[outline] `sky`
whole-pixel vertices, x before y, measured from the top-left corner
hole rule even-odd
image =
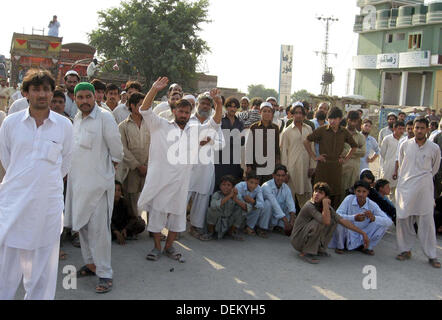
[[[248,85],[259,84],[278,90],[279,86],[280,52],[282,44],[294,46],[293,92],[301,89],[305,89],[315,94],[319,94],[321,90],[322,68],[321,57],[316,55],[314,51],[322,51],[324,47],[325,33],[325,24],[317,20],[317,16],[332,16],[340,20],[331,25],[329,51],[338,54],[330,56],[330,65],[334,70],[336,80],[333,86],[333,94],[342,96],[347,94],[348,72],[352,65],[352,58],[357,52],[358,35],[353,32],[355,17],[360,11],[356,4],[356,0],[273,0],[269,1],[259,0],[210,0],[209,17],[212,23],[202,25],[203,30],[200,35],[209,45],[212,51],[203,57],[205,69],[209,74],[218,76],[218,87],[236,88],[243,92],[247,92]],[[60,35],[64,38],[62,43],[79,42],[87,43],[87,33],[98,26],[97,11],[120,5],[121,0],[79,0],[75,1],[57,0],[16,0],[14,1],[2,1],[2,19],[0,19],[0,53],[8,57],[13,32],[31,33],[33,27],[37,29],[46,28],[53,15],[57,15],[61,24]],[[353,79],[349,82],[353,89]]]

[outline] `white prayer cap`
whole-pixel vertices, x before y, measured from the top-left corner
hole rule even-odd
[[[122,91],[121,94],[122,95],[128,93],[126,91]]]
[[[273,111],[273,107],[271,103],[267,102],[263,102],[260,107],[261,110],[266,107],[271,108]]]
[[[292,108],[300,106],[304,108],[305,107],[303,103],[299,101],[296,102],[292,104]]]
[[[267,98],[266,102],[275,101],[277,102],[278,100],[277,99],[273,97],[268,97],[270,98]]]
[[[182,98],[186,100],[192,100],[195,104],[196,102],[196,98],[192,95],[187,95]]]
[[[80,77],[78,73],[74,70],[69,70],[65,75],[65,79],[69,76],[77,76],[80,80]]]
[[[246,100],[249,102],[250,102],[250,99],[248,97],[245,97],[241,98],[241,101]]]
[[[392,112],[388,114],[387,119],[393,116],[397,119],[398,119],[398,115],[397,117],[396,113]]]

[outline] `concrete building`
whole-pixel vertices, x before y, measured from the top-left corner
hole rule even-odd
[[[382,1],[378,0],[360,0],[356,2],[361,9],[361,14],[356,17],[354,31],[359,33],[358,51],[357,56],[353,58],[353,67],[355,71],[355,83],[354,94],[363,96],[368,99],[379,101],[382,105],[409,106],[425,106],[437,109],[442,108],[442,2],[436,2],[425,5],[423,0]]]

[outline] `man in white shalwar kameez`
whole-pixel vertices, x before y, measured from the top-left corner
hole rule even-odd
[[[192,207],[190,213],[191,234],[195,237],[199,239],[204,233],[203,229],[206,221],[210,198],[213,193],[215,186],[215,181],[214,150],[218,151],[222,149],[224,140],[224,136],[220,130],[216,136],[212,135],[207,137],[201,136],[203,140],[200,145],[199,154],[204,158],[198,159],[198,163],[193,166],[190,180],[188,200],[192,199]],[[189,125],[203,125],[208,123],[212,114],[212,109],[215,105],[212,97],[208,94],[203,94],[198,97],[196,105],[197,113],[190,118]]]
[[[56,82],[48,71],[30,70],[24,78],[23,89],[28,95],[30,102],[29,108],[8,117],[4,122],[0,131],[0,159],[7,173],[0,187],[0,300],[13,300],[22,278],[26,293],[25,300],[53,300],[55,296],[63,215],[63,179],[70,169],[73,138],[72,123],[66,118],[53,112],[49,108]]]
[[[180,100],[174,110],[175,120],[170,122],[158,116],[153,112],[151,107],[156,95],[167,86],[168,78],[159,78],[154,84],[145,99],[140,111],[149,129],[151,136],[151,145],[149,163],[149,169],[143,191],[138,204],[139,208],[144,209],[150,213],[148,231],[154,233],[155,247],[148,255],[146,259],[157,262],[161,253],[161,233],[166,227],[169,231],[168,238],[163,253],[170,258],[184,263],[183,255],[173,247],[177,234],[186,230],[186,211],[192,165],[194,153],[197,157],[200,144],[199,133],[205,130],[219,131],[222,115],[222,100],[218,89],[212,90],[210,95],[214,98],[216,105],[216,114],[207,124],[189,124],[192,106],[187,100]],[[188,158],[189,152],[191,157],[190,162]]]
[[[415,138],[408,140],[401,145],[399,152],[399,182],[396,190],[397,226],[397,238],[399,251],[402,253],[396,258],[401,261],[408,260],[411,258],[411,253],[416,235],[414,224],[418,223],[418,237],[425,254],[429,259],[429,263],[435,268],[440,268],[441,265],[437,258],[437,243],[434,216],[434,189],[433,178],[439,170],[441,161],[441,152],[439,146],[427,140],[426,135],[429,125],[428,121],[424,118],[419,118],[415,120],[414,128]]]
[[[100,280],[96,288],[97,293],[109,292],[112,288],[113,271],[111,265],[111,221],[114,201],[115,183],[115,165],[123,161],[123,148],[119,131],[113,115],[96,104],[94,95],[95,91],[93,86],[88,83],[79,83],[75,89],[75,101],[80,110],[74,120],[74,142],[72,168],[69,173],[66,200],[66,217],[65,226],[79,232],[82,253],[85,265],[79,272],[79,276],[88,276],[97,275]]]
[[[380,159],[381,171],[381,177],[386,180],[390,182],[390,186],[392,191],[392,199],[394,203],[394,195],[395,189],[397,185],[397,180],[394,179],[396,163],[397,153],[399,143],[402,138],[405,131],[405,124],[402,122],[397,122],[394,126],[394,131],[393,135],[389,135],[383,140],[380,152],[381,160]]]

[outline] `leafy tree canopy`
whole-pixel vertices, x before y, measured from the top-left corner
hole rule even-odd
[[[189,89],[196,74],[195,72],[199,57],[210,50],[206,42],[198,36],[202,23],[210,22],[208,18],[209,0],[188,1],[174,0],[128,0],[121,3],[119,7],[109,9],[98,12],[99,18],[99,27],[88,35],[90,44],[106,59],[121,59],[128,62],[120,65],[123,72],[132,75],[139,74],[147,79],[148,87],[160,76],[167,76],[172,81],[182,84],[185,89]]]
[[[265,88],[264,85],[260,84],[258,85],[250,85],[248,88],[248,96],[251,97],[257,97],[261,98],[265,100],[269,97],[274,97],[278,99],[279,94],[276,90],[272,89]]]

